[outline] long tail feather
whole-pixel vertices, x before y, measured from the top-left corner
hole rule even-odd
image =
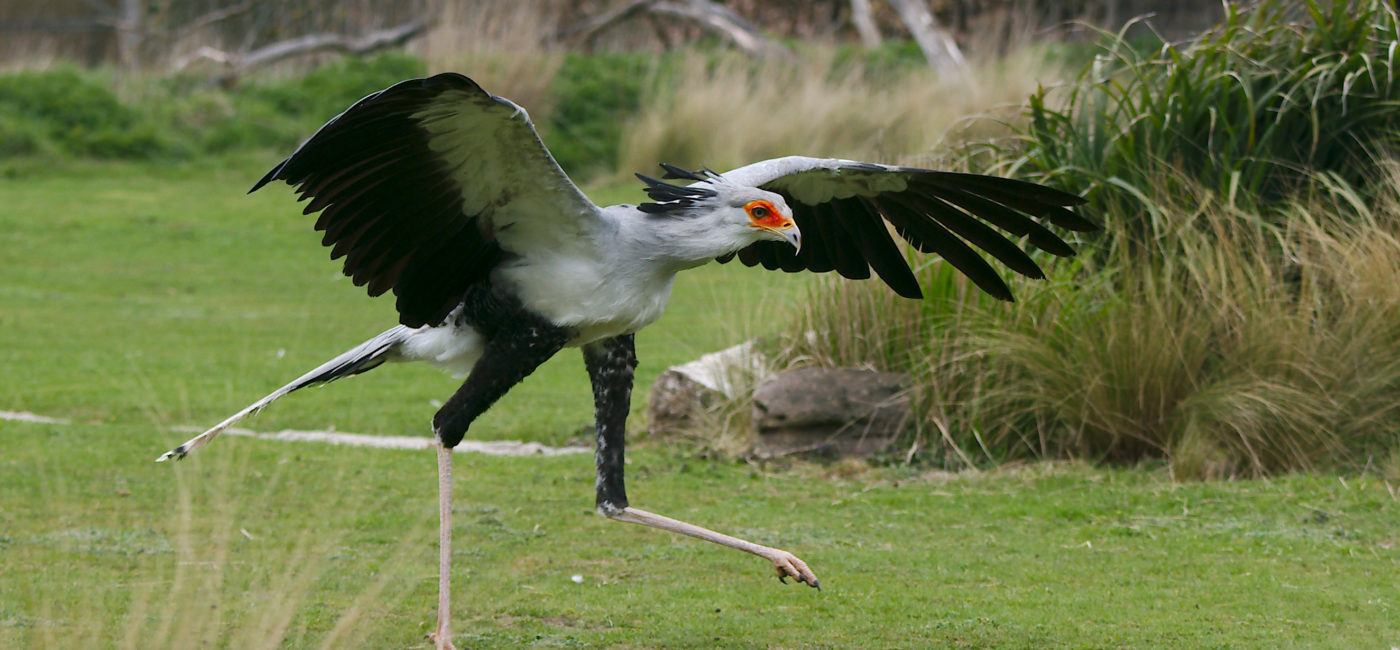
[[[399,344],[403,342],[413,330],[400,325],[388,330],[340,355],[248,406],[206,431],[160,456],[155,462],[162,462],[173,458],[178,460],[205,446],[223,431],[243,419],[258,412],[274,401],[290,393],[305,387],[324,383],[370,370],[384,363]]]

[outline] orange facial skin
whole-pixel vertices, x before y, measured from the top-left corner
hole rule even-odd
[[[756,200],[745,204],[744,209],[749,215],[754,226],[771,230],[782,230],[794,226],[793,222],[782,214],[772,203],[766,200]]]

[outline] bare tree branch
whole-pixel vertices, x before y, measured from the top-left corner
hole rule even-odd
[[[259,48],[240,57],[239,66],[245,70],[254,67],[268,64],[291,57],[326,51],[334,51],[353,54],[361,54],[402,44],[426,31],[426,23],[420,20],[387,29],[374,31],[359,37],[349,37],[339,34],[312,34],[272,44]]]
[[[683,20],[724,38],[743,51],[761,57],[773,54],[789,54],[786,48],[762,35],[760,31],[741,16],[724,6],[710,0],[665,1],[661,0],[629,0],[617,7],[556,34],[555,38],[560,40],[575,39],[587,42],[606,29],[630,19],[645,14]]]
[[[197,61],[206,60],[214,62],[221,65],[230,66],[235,63],[235,57],[224,51],[208,46],[202,46],[193,54],[182,58],[178,60],[173,64],[172,68],[174,72],[178,72],[182,71]]]
[[[869,48],[877,48],[882,42],[880,33],[871,13],[870,0],[850,0],[851,20],[859,35],[864,47]]]
[[[587,42],[599,33],[611,26],[643,13],[654,0],[630,0],[623,4],[556,33],[554,38],[558,40],[566,40],[572,38]]]
[[[125,68],[135,68],[138,63],[138,58],[141,45],[145,38],[143,20],[145,5],[141,0],[121,0],[119,11],[114,22],[116,34],[119,65]]]
[[[736,13],[724,6],[709,0],[689,0],[685,2],[654,2],[650,8],[653,13],[686,19],[707,30],[727,39],[737,47],[753,55],[761,57],[776,53],[785,55],[789,53],[785,47],[765,37],[751,24]]]
[[[182,32],[189,33],[223,20],[233,17],[246,12],[252,8],[253,3],[249,0],[240,4],[207,13],[191,21],[180,28]]]
[[[966,61],[952,36],[939,25],[924,0],[887,0],[900,16],[931,66],[941,71],[950,72],[963,72],[966,67]]]
[[[207,60],[222,64],[227,70],[213,81],[218,84],[225,85],[235,82],[241,75],[254,68],[289,58],[320,52],[333,51],[349,54],[365,54],[378,50],[401,45],[426,31],[427,24],[420,20],[387,29],[374,31],[358,37],[351,37],[339,34],[312,34],[271,44],[244,54],[231,54],[208,46],[202,47],[193,55],[182,60],[175,65],[175,70],[179,71],[200,60]]]

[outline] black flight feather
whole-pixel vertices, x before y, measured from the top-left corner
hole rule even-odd
[[[438,325],[457,304],[468,287],[484,278],[502,257],[502,250],[479,224],[482,215],[464,213],[460,181],[446,160],[431,145],[429,132],[415,116],[442,101],[463,102],[461,110],[493,110],[480,107],[490,97],[468,78],[452,73],[405,81],[364,98],[326,124],[253,186],[252,192],[278,179],[296,187],[308,214],[321,211],[315,228],[324,232],[323,243],[331,248],[332,259],[344,258],[344,273],[374,296],[393,289],[402,324],[409,326]],[[446,100],[444,91],[466,93]]]
[[[863,257],[885,283],[905,298],[919,299],[923,297],[918,281],[909,267],[902,252],[889,236],[886,226],[875,207],[869,200],[861,197],[844,200],[850,203],[849,213],[851,217],[850,226]]]
[[[877,203],[889,222],[922,252],[935,252],[968,277],[982,290],[996,298],[1007,301],[1013,301],[1014,297],[1005,282],[987,262],[968,245],[934,221],[898,201],[886,200],[883,196]]]
[[[951,206],[936,197],[911,195],[912,203],[934,217],[938,223],[973,245],[987,252],[1017,273],[1031,278],[1040,279],[1044,277],[1043,272],[1025,252],[991,228]]]
[[[1036,221],[999,203],[975,194],[958,189],[941,187],[935,190],[937,196],[959,206],[1007,232],[1017,236],[1027,236],[1030,243],[1037,248],[1060,257],[1071,257],[1075,255],[1074,249],[1052,232]]]
[[[980,175],[948,172],[938,172],[928,176],[927,180],[931,185],[963,189],[1036,217],[1047,218],[1052,224],[1077,232],[1093,232],[1099,229],[1097,225],[1063,207],[1084,204],[1085,198],[1025,181]]]

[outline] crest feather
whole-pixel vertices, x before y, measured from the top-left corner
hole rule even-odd
[[[692,185],[688,186],[679,186],[638,173],[634,175],[647,185],[645,192],[654,202],[642,203],[636,207],[643,212],[650,214],[668,214],[684,212],[702,201],[718,196],[718,192],[710,187]],[[710,183],[723,182],[723,178],[708,168],[693,172],[662,162],[661,167],[667,172],[662,178],[671,179],[685,179]]]
[[[696,171],[691,171],[666,163],[660,163],[660,166],[667,172],[661,177],[664,179],[682,179],[698,181],[723,182],[728,182],[721,175],[707,167],[701,167],[701,169]]]

